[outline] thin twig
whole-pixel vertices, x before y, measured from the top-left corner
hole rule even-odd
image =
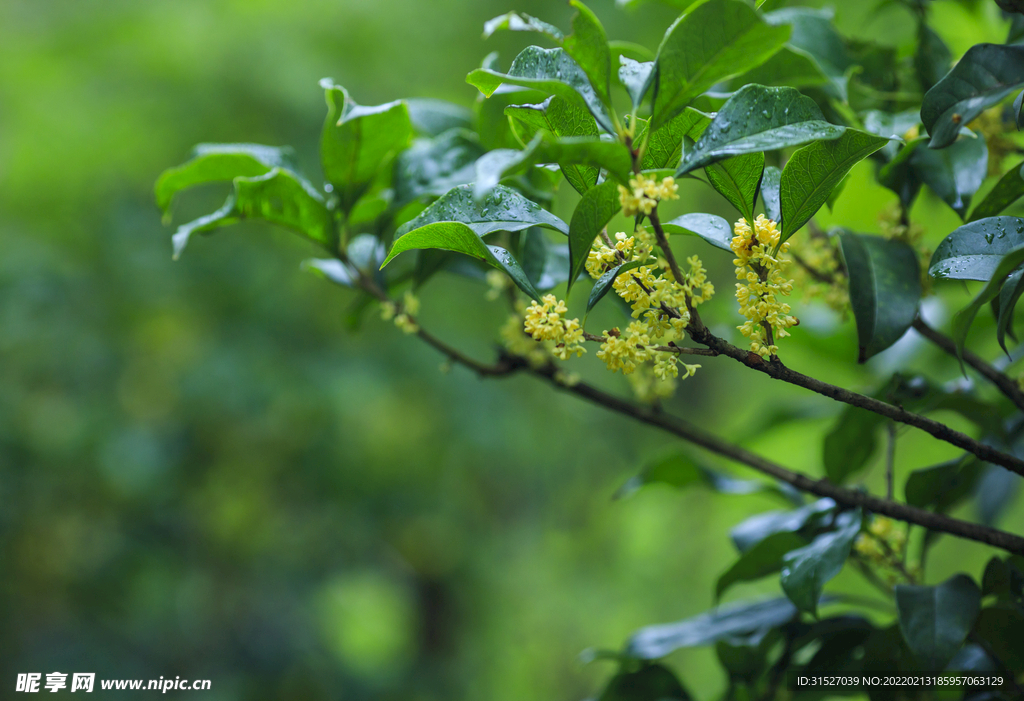
[[[962,357],[964,362],[975,370],[994,385],[1019,408],[1024,409],[1024,393],[1015,381],[970,350],[964,349]],[[953,357],[957,357],[956,344],[952,339],[931,327],[919,317],[914,320],[912,327],[925,338]]]

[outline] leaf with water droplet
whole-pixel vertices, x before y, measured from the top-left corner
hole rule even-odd
[[[991,278],[1003,256],[1018,246],[1024,245],[1024,219],[1016,217],[991,217],[968,223],[956,229],[940,243],[932,257],[929,268],[929,275],[938,278],[987,281]]]
[[[535,300],[539,300],[541,296],[527,276],[518,262],[507,250],[497,246],[489,246],[468,226],[460,222],[442,221],[429,224],[408,232],[396,239],[387,257],[380,267],[384,268],[400,253],[411,250],[436,249],[451,251],[464,254],[485,262],[497,269],[506,272],[513,281],[522,291]]]
[[[534,226],[543,226],[567,234],[569,228],[562,220],[510,188],[499,185],[481,201],[473,197],[473,185],[464,185],[452,189],[432,204],[418,216],[400,227],[396,233],[399,236],[432,223],[443,221],[454,221],[464,223],[480,237],[498,231],[519,231]]]

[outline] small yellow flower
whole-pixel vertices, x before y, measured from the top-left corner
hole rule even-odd
[[[639,174],[629,180],[629,188],[619,185],[620,202],[625,216],[634,216],[640,213],[649,215],[661,199],[678,199],[678,186],[675,182],[673,177],[666,177],[660,183],[652,177],[643,174]]]
[[[557,299],[552,293],[543,297],[540,303],[534,300],[527,308],[523,327],[528,334],[538,341],[553,341],[556,345],[552,352],[563,361],[574,355],[581,355],[586,352],[582,345],[583,339],[583,331],[578,319],[565,320],[564,316],[568,310],[564,301]]]
[[[781,233],[773,221],[759,214],[752,229],[744,218],[735,224],[731,248],[736,256],[733,262],[736,267],[736,298],[740,305],[739,312],[748,319],[738,328],[750,341],[750,350],[766,358],[777,355],[778,347],[773,341],[789,335],[788,329],[800,322],[790,314],[790,305],[780,302],[777,297],[792,293],[794,283],[782,274],[789,260],[782,256],[788,251],[788,243],[781,243]]]

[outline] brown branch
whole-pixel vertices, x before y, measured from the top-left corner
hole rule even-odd
[[[1020,409],[1024,409],[1024,393],[1014,380],[971,351],[965,348],[963,352],[963,361],[993,384]],[[925,338],[953,357],[957,357],[956,346],[953,340],[930,326],[919,317],[914,320],[912,327]]]
[[[650,221],[660,248],[664,254],[676,283],[683,284],[685,279],[683,276],[673,252],[669,244],[658,214],[656,205],[647,217]]]
[[[520,371],[527,371],[549,382],[556,387],[610,410],[663,430],[720,456],[750,467],[763,474],[789,484],[799,490],[822,497],[827,497],[846,507],[863,509],[932,530],[991,545],[1015,554],[1024,555],[1024,538],[1005,532],[835,485],[826,479],[816,480],[800,472],[792,471],[703,430],[682,419],[652,408],[634,404],[584,383],[569,384],[563,381],[552,364],[542,368],[532,368],[525,359],[510,355],[503,355],[496,364],[488,365],[475,361],[420,328],[416,335],[453,361],[466,367],[482,377],[505,377]],[[361,287],[382,301],[389,301],[387,294],[369,277],[356,270]],[[702,343],[716,338],[704,330],[705,338]],[[772,365],[785,369],[780,363]],[[897,408],[878,402],[892,409]]]
[[[673,341],[667,345],[645,346],[638,344],[636,348],[682,355],[693,355],[713,357],[719,355],[716,351],[706,348],[696,348],[677,346]],[[584,331],[583,336],[585,341],[603,343],[607,341],[607,336],[592,334]]]
[[[946,425],[924,416],[907,411],[900,407],[813,378],[788,368],[779,361],[766,362],[758,354],[743,350],[712,334],[706,329],[700,330],[691,328],[691,336],[694,341],[710,348],[772,378],[796,385],[849,405],[868,410],[895,421],[919,428],[938,439],[963,449],[988,462],[1002,466],[1024,477],[1024,461],[1014,456],[1002,452]]]

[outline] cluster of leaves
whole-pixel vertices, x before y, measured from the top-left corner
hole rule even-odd
[[[692,5],[668,29],[657,52],[609,38],[590,9],[574,0],[576,11],[569,35],[540,19],[512,12],[486,23],[485,37],[497,31],[534,32],[553,48],[526,47],[504,71],[493,54],[466,78],[482,95],[473,111],[434,100],[405,100],[372,107],[357,105],[342,87],[324,80],[328,109],[319,151],[326,185],[320,190],[296,171],[286,150],[247,144],[200,146],[191,161],[162,175],[156,199],[166,213],[179,190],[211,181],[231,181],[233,189],[222,209],[180,227],[173,238],[177,256],[191,237],[245,219],[261,219],[298,232],[328,254],[306,265],[342,286],[359,287],[358,278],[372,279],[384,291],[423,283],[441,271],[481,278],[488,267],[501,271],[529,298],[579,279],[594,241],[621,209],[618,189],[639,174],[705,181],[750,222],[759,204],[789,240],[841,193],[845,176],[862,160],[873,159],[878,181],[898,196],[901,223],[889,238],[843,230],[829,233],[841,252],[863,362],[898,341],[915,321],[925,289],[908,213],[924,185],[966,222],[938,246],[927,270],[932,278],[985,281],[985,288],[953,321],[958,353],[977,310],[992,301],[1001,345],[1012,332],[1013,309],[1024,288],[1024,218],[1000,215],[1024,194],[1024,170],[1018,162],[971,208],[990,167],[989,135],[974,121],[1002,104],[1020,128],[1023,94],[1024,69],[1024,16],[1016,13],[1007,43],[975,45],[951,68],[952,54],[928,24],[928,5],[907,1],[919,25],[915,55],[902,59],[893,50],[846,40],[836,31],[827,12],[793,6],[764,13],[746,0],[708,0]],[[602,699],[689,698],[682,685],[658,659],[681,647],[714,644],[734,689],[763,693],[788,686],[787,670],[1012,669],[1024,667],[1024,651],[1005,626],[1021,618],[1020,560],[992,560],[979,587],[964,574],[936,586],[919,586],[905,570],[895,592],[896,622],[882,627],[860,615],[818,616],[819,606],[844,604],[822,593],[848,560],[871,517],[826,500],[808,504],[779,487],[771,488],[798,502],[795,510],[758,515],[732,532],[740,557],[718,582],[718,597],[734,584],[778,573],[785,598],[724,607],[681,623],[647,629],[632,638]],[[1006,407],[981,402],[968,391],[942,389],[923,379],[897,376],[877,393],[887,401],[921,412],[950,409],[961,412],[992,440],[1016,452],[1021,424]],[[976,491],[992,519],[1007,488],[1002,470],[967,458],[915,472],[905,486],[908,502],[945,512]],[[840,485],[868,464],[882,419],[861,409],[849,408],[824,441],[824,460],[828,479]],[[633,482],[701,483],[732,493],[762,488],[701,469],[678,457]],[[731,226],[712,214],[690,213],[664,223],[665,233],[694,236],[728,252]],[[568,222],[551,212],[562,179],[580,194]],[[595,307],[624,268],[616,268],[595,284],[586,309]],[[982,595],[996,596],[996,603],[982,610]]]

